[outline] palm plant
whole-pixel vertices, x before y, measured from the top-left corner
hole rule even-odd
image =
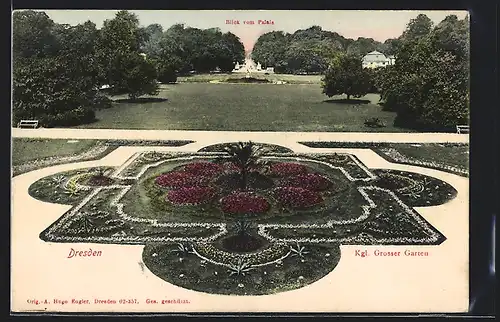
[[[65,193],[70,197],[76,197],[80,194],[81,190],[76,184],[72,184],[65,187],[65,188],[64,194]]]
[[[88,234],[93,233],[96,229],[96,225],[92,219],[90,214],[86,213],[80,213],[78,214],[78,218],[75,222],[75,226],[74,229],[77,234]]]
[[[248,141],[250,142],[240,142],[228,146],[224,149],[230,155],[230,161],[239,168],[240,172],[240,182],[242,190],[246,190],[247,186],[248,176],[250,169],[258,163],[260,158],[263,153],[262,147],[253,143],[254,142]]]
[[[59,175],[57,176],[52,178],[53,181],[58,185],[62,184],[65,180],[66,179],[65,176],[61,175]]]
[[[177,248],[171,251],[177,253],[178,256],[186,256],[192,253],[192,248],[190,244],[177,243]]]
[[[252,226],[251,223],[242,219],[239,220],[234,223],[234,228],[236,232],[239,236],[244,236],[249,234],[249,230],[250,230]]]
[[[248,262],[246,260],[245,262],[243,258],[239,258],[237,263],[235,264],[231,264],[230,263],[228,272],[230,273],[230,276],[235,275],[239,276],[240,275],[244,276],[252,270],[255,268]]]
[[[290,246],[290,249],[292,253],[292,256],[297,256],[303,258],[305,254],[307,254],[310,252],[306,251],[305,252],[305,247],[300,245],[297,243],[295,248],[292,246]]]

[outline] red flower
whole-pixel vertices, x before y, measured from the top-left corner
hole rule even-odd
[[[285,186],[298,187],[310,190],[319,191],[326,190],[332,183],[328,179],[321,175],[313,173],[308,173],[306,174],[302,174],[285,179],[280,182],[280,185]]]
[[[314,191],[298,187],[279,187],[274,190],[275,195],[278,200],[285,206],[296,208],[304,208],[312,206],[322,202],[323,200],[320,194]]]
[[[209,201],[213,199],[215,195],[215,189],[208,187],[182,187],[175,190],[170,190],[167,195],[167,200],[174,204],[181,205],[187,205],[185,204],[194,205],[204,203]]]
[[[301,164],[288,162],[282,162],[280,163],[273,163],[270,168],[270,172],[272,175],[283,176],[287,176],[294,175],[303,174],[307,172],[307,167]]]
[[[202,176],[198,176],[188,172],[180,171],[174,171],[176,172],[171,172],[163,174],[159,176],[155,179],[155,183],[163,187],[170,187],[177,188],[175,187],[197,186],[205,186],[208,182],[207,178]]]
[[[221,204],[223,212],[236,214],[253,213],[262,213],[268,210],[270,206],[266,199],[261,196],[247,192],[235,192],[221,199]]]
[[[184,166],[185,171],[195,175],[210,177],[213,177],[219,174],[223,171],[223,167],[220,165],[215,163],[209,162],[193,162],[195,163],[190,163]]]

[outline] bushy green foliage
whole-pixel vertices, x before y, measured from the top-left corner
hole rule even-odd
[[[218,69],[223,72],[229,72],[233,70],[236,63],[243,63],[245,56],[244,48],[239,38],[230,32],[222,33],[218,28],[202,29],[187,27],[181,24],[176,24],[164,32],[154,34],[144,46],[145,53],[150,57],[155,59],[161,66],[160,71],[163,69],[172,69],[177,73],[186,73],[191,71],[202,72],[210,72]]]
[[[263,34],[258,39],[252,50],[252,59],[261,64],[263,68],[270,67],[274,67],[275,73],[306,74],[319,74],[325,72],[333,59],[340,54],[347,54],[360,57],[371,51],[376,50],[385,51],[385,45],[370,38],[347,39],[335,32],[327,31],[318,26],[313,26],[309,28],[298,30],[294,34],[285,33],[281,31],[274,31]]]
[[[381,90],[381,96],[386,109],[397,112],[396,125],[423,130],[442,131],[453,130],[456,124],[468,124],[469,104],[469,28],[467,19],[459,20],[455,15],[447,17],[433,28],[427,17],[419,16],[409,24],[401,39],[402,43],[397,55],[396,64],[384,69],[377,79],[377,85]]]
[[[97,99],[98,69],[95,59],[95,50],[97,31],[94,24],[89,22],[75,26],[60,25],[54,23],[45,13],[28,11],[16,11],[13,16],[14,41],[13,54],[13,121],[17,122],[22,119],[38,119],[41,126],[74,125],[91,122],[95,117],[92,107]]]
[[[346,94],[348,99],[352,97],[361,97],[367,94],[372,87],[370,78],[367,70],[362,68],[361,60],[357,56],[342,55],[335,61],[332,64],[326,72],[322,82],[323,93],[330,97],[337,95]]]
[[[101,71],[102,82],[109,85],[112,93],[118,94],[127,93],[131,99],[135,99],[140,96],[145,95],[158,95],[157,73],[156,69],[152,61],[140,55],[140,46],[144,36],[143,30],[139,28],[139,21],[136,15],[123,10],[118,12],[113,19],[105,21],[103,27],[100,31],[100,35],[98,47],[98,55],[102,66]]]

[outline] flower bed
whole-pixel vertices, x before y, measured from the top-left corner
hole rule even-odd
[[[307,173],[307,167],[304,165],[296,163],[286,162],[281,162],[279,163],[274,163],[271,165],[269,170],[271,175],[280,176],[289,176],[303,174]]]
[[[208,202],[214,198],[215,194],[215,189],[208,187],[181,187],[181,188],[174,190],[169,191],[167,195],[167,200],[174,204],[179,205],[196,205]]]
[[[209,180],[205,177],[196,175],[189,172],[179,171],[171,172],[165,173],[159,176],[155,179],[155,183],[160,186],[163,187],[177,188],[182,187],[203,186],[207,185]]]
[[[111,178],[107,176],[96,175],[92,175],[85,183],[85,184],[93,186],[106,186],[110,185],[114,183],[114,180]]]
[[[268,201],[263,197],[252,193],[246,192],[235,192],[221,199],[221,207],[223,212],[235,214],[254,213],[262,213],[267,211],[270,207]]]
[[[325,190],[329,188],[332,183],[325,177],[321,175],[313,173],[309,173],[305,174],[302,174],[281,180],[279,184],[282,186],[298,187],[310,190],[319,191]]]
[[[279,202],[285,206],[293,208],[305,208],[313,206],[324,201],[320,194],[314,191],[306,189],[299,187],[279,187],[274,190],[275,195]]]
[[[184,171],[188,172],[194,175],[203,176],[212,178],[218,175],[219,174],[223,171],[223,167],[220,165],[215,163],[209,162],[193,162],[195,163],[190,163],[184,166]]]
[[[290,149],[282,146],[271,144],[259,143],[258,145],[265,149],[266,151],[274,153],[292,153],[294,152]],[[230,142],[228,143],[224,143],[207,146],[199,150],[198,152],[225,152],[225,148],[228,146],[233,145],[238,143],[236,142]]]
[[[210,260],[212,263],[220,265],[227,265],[236,264],[241,257],[249,263],[253,265],[259,265],[266,264],[285,257],[289,254],[289,247],[286,245],[278,243],[273,243],[264,249],[257,252],[242,254],[227,252],[218,248],[212,243],[196,243],[195,248],[197,257],[200,255]]]
[[[237,166],[237,165],[232,162],[224,162],[222,165],[223,170],[228,173],[239,172],[241,171],[241,168]]]

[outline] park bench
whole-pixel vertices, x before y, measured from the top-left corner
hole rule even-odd
[[[39,121],[37,120],[21,120],[18,124],[18,128],[20,128],[26,126],[36,128],[38,127]]]
[[[458,134],[467,133],[469,133],[469,125],[456,125],[456,129]]]

